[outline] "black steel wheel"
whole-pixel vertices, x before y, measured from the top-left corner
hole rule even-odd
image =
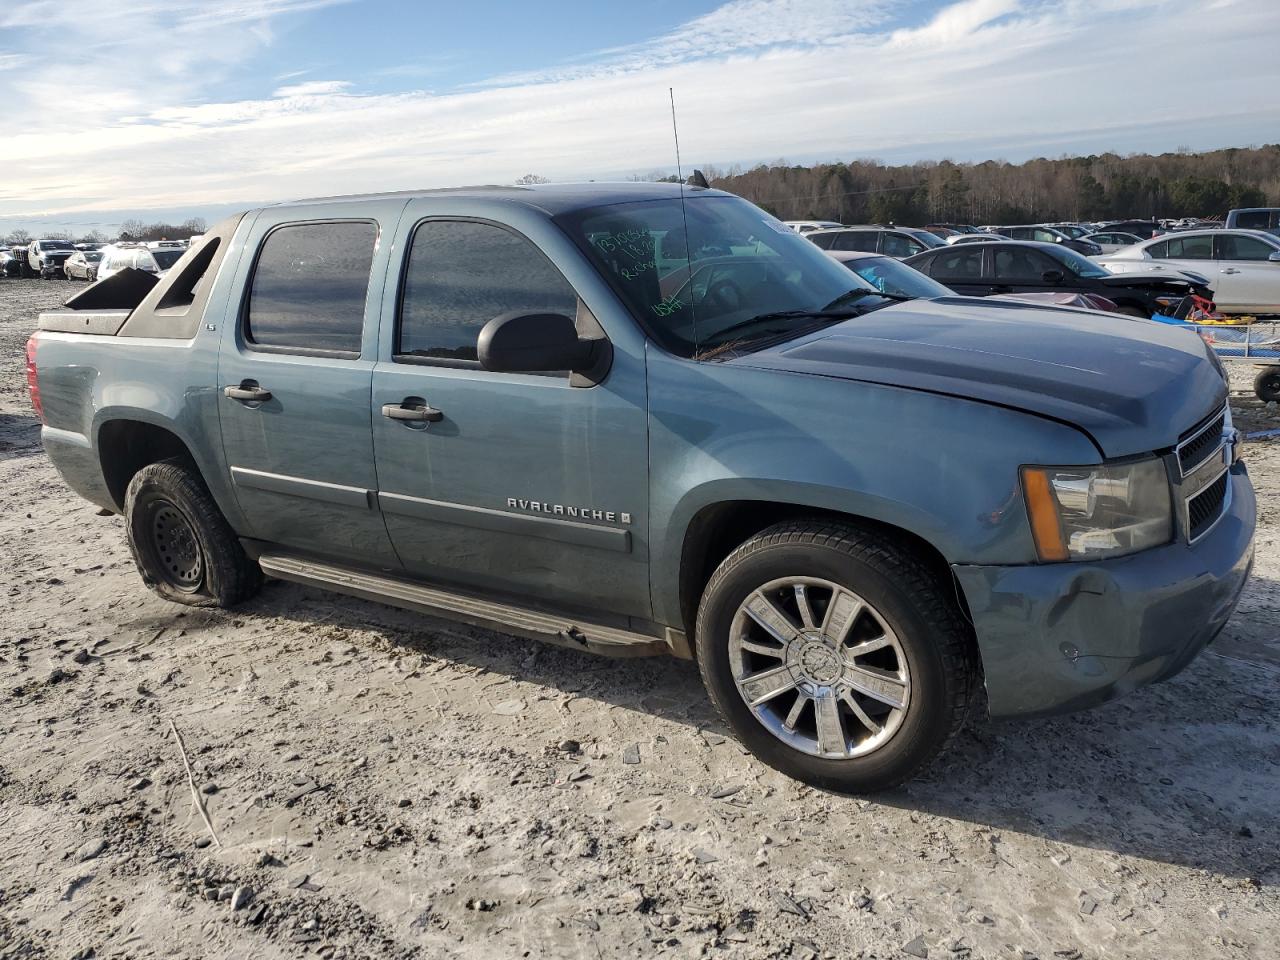
[[[163,598],[186,605],[230,607],[251,597],[260,589],[263,575],[258,564],[247,555],[196,470],[189,463],[173,460],[143,466],[130,482],[124,499],[130,550],[144,582]]]

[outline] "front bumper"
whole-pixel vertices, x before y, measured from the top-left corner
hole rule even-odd
[[[954,565],[976,632],[986,683],[989,711],[993,718],[1054,714],[1083,709],[1176,674],[1216,637],[1232,614],[1252,567],[1256,501],[1243,461],[1230,468],[1230,505],[1212,529],[1194,544],[1179,542],[1116,560],[1013,566]]]

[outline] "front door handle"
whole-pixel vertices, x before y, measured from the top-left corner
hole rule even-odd
[[[444,416],[443,412],[428,405],[419,398],[407,398],[400,404],[385,404],[381,407],[383,416],[394,420],[418,422],[438,422],[443,420]]]
[[[1225,268],[1220,271],[1221,273],[1234,275],[1235,274],[1239,274],[1241,271],[1235,268]]]
[[[993,294],[1010,294],[1014,292],[1012,286],[1006,285],[994,285],[991,289]]]
[[[272,393],[268,390],[261,388],[255,381],[244,381],[239,385],[229,385],[224,388],[224,395],[229,398],[243,402],[262,402],[272,399]]]

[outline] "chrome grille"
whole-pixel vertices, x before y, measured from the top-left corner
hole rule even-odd
[[[1225,409],[1184,435],[1175,449],[1182,477],[1186,477],[1211,457],[1222,446],[1226,417]]]

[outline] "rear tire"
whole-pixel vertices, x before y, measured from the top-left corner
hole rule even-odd
[[[952,591],[915,551],[882,533],[849,524],[791,521],[767,529],[738,547],[717,569],[703,594],[696,625],[697,657],[705,685],[720,714],[745,746],[764,762],[787,775],[823,789],[863,794],[892,788],[920,773],[963,726],[976,695],[980,673],[971,630],[958,610]],[[766,597],[781,621],[759,604]],[[755,618],[762,610],[772,629]]]
[[[264,581],[260,566],[246,554],[197,472],[179,459],[145,465],[130,481],[124,498],[129,547],[144,583],[159,595],[172,602],[193,606],[228,608],[255,596]]]
[[[1257,397],[1263,402],[1280,401],[1280,367],[1267,367],[1258,373],[1254,383],[1254,390]]]

